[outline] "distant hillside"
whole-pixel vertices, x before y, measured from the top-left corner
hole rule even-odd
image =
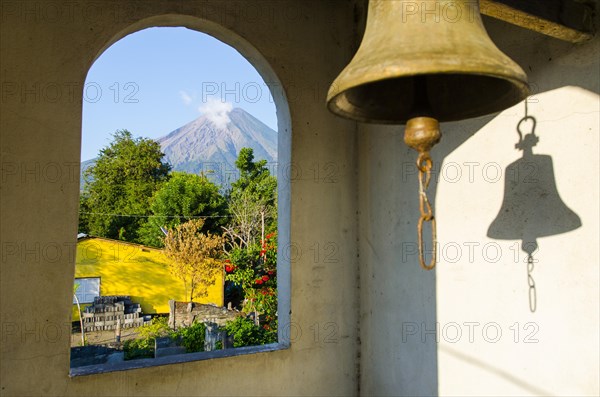
[[[235,179],[236,172],[235,161],[242,147],[251,147],[254,152],[255,160],[264,159],[271,163],[277,162],[277,132],[273,130],[241,108],[235,108],[228,113],[229,121],[225,126],[218,126],[204,115],[171,132],[167,135],[157,139],[165,156],[165,160],[172,165],[174,170],[192,173],[208,172],[210,177],[214,182],[226,186]],[[84,170],[96,163],[94,158],[81,163],[82,176]],[[83,176],[80,185],[83,189]]]

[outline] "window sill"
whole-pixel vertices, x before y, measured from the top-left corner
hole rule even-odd
[[[124,361],[116,363],[108,363],[84,366],[72,368],[70,370],[69,377],[75,377],[113,372],[175,364],[207,360],[211,359],[229,357],[258,353],[264,353],[268,352],[288,349],[291,345],[289,343],[275,343],[264,345],[243,347],[205,352],[190,353],[167,356],[151,359],[140,359]]]

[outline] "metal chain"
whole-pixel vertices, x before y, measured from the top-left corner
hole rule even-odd
[[[431,178],[431,169],[433,164],[429,152],[420,152],[416,165],[419,171],[419,200],[420,216],[417,227],[418,231],[419,257],[420,266],[426,270],[430,270],[434,268],[436,264],[437,235],[436,230],[436,222],[430,202],[427,196],[427,191]],[[431,260],[429,264],[426,263],[424,256],[423,222],[431,222],[432,236],[432,243],[433,247]]]
[[[527,259],[527,274],[529,289],[529,305],[531,313],[536,311],[537,304],[536,289],[535,282],[532,276],[532,273],[534,269],[534,260],[533,255],[529,252]]]

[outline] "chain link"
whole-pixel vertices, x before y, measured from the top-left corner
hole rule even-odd
[[[416,165],[419,171],[419,200],[420,216],[417,227],[418,232],[419,258],[420,266],[426,270],[430,270],[435,267],[437,258],[437,241],[436,222],[430,202],[427,196],[427,191],[431,178],[431,169],[433,164],[429,152],[420,152]],[[432,231],[432,256],[429,264],[426,263],[424,256],[423,222],[430,222]]]
[[[527,259],[527,274],[529,289],[529,305],[531,313],[536,311],[537,304],[536,289],[535,282],[532,276],[532,273],[534,269],[534,260],[533,255],[529,252]]]

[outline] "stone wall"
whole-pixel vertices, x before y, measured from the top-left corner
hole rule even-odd
[[[243,316],[243,313],[235,310],[208,304],[201,304],[190,302],[177,302],[170,299],[169,304],[170,311],[169,316],[169,327],[176,328],[183,326],[188,326],[196,322],[213,323],[219,326],[224,326],[226,322],[234,319],[239,316]]]

